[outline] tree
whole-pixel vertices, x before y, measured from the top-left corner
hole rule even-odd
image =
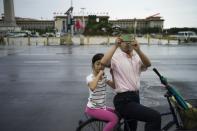
[[[104,17],[99,19],[99,21],[95,20],[98,18],[94,15],[90,15],[88,18],[88,22],[85,28],[84,35],[111,35],[112,33],[112,23],[111,25],[108,21],[108,18],[106,18]]]

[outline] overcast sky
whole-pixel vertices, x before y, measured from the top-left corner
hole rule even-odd
[[[111,19],[124,19],[131,18],[129,19],[138,18],[142,19],[154,14],[159,13],[161,17],[165,20],[164,23],[164,28],[177,27],[197,27],[197,0],[73,0],[74,11],[74,15],[83,15],[80,12],[82,8],[86,8],[84,11],[86,15],[92,13],[96,14],[98,13],[103,14],[103,12],[107,12]],[[52,13],[55,12],[64,13],[69,8],[71,4],[71,0],[14,0],[15,15],[18,17],[24,17],[41,19],[41,17],[45,19],[53,19],[54,14]],[[0,13],[3,14],[3,0],[0,0]]]

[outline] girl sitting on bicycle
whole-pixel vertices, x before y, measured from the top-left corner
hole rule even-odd
[[[87,106],[85,111],[88,115],[97,119],[107,121],[107,123],[104,128],[103,131],[113,131],[114,128],[118,121],[118,117],[117,116],[114,112],[114,109],[106,106],[106,89],[107,85],[108,85],[113,88],[114,88],[114,84],[113,81],[107,79],[107,77],[105,73],[104,72],[104,65],[100,62],[105,63],[102,60],[104,54],[97,54],[93,56],[92,61],[92,70],[93,70],[91,74],[87,76],[86,80],[89,88],[89,96]]]

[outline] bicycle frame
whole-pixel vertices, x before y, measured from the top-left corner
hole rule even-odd
[[[164,96],[165,98],[166,96],[166,100],[167,99],[170,111],[171,112],[161,113],[161,116],[172,115],[172,117],[173,117],[171,121],[169,121],[166,125],[162,127],[162,130],[166,131],[170,129],[173,125],[177,125],[176,126],[177,129],[182,127],[181,126],[179,123],[176,113],[175,109],[173,107],[172,103],[170,101],[170,97],[173,97],[169,94],[168,90]]]

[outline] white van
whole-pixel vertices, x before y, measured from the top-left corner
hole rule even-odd
[[[179,32],[178,33],[177,38],[179,41],[183,41],[187,42],[191,40],[192,41],[193,41],[197,40],[197,36],[195,32],[191,31],[181,31]]]

